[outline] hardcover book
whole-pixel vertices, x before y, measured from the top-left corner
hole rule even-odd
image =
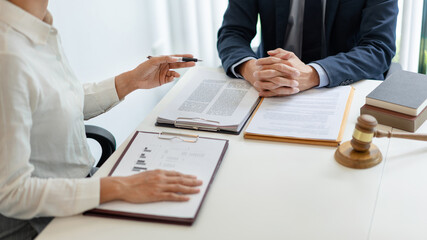
[[[404,71],[400,71],[393,74],[383,82],[369,94],[366,96],[366,104],[377,107],[413,116],[418,116],[427,105],[427,75]]]
[[[365,104],[360,110],[361,114],[368,114],[373,116],[377,119],[378,123],[411,132],[415,132],[424,122],[427,118],[427,110],[426,112],[427,107],[417,116],[412,116],[392,111],[385,109],[372,106]]]

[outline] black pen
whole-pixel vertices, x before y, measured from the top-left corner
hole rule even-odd
[[[202,62],[203,60],[195,58],[183,57],[172,57],[178,60],[178,62]],[[147,58],[149,59],[153,56],[149,56]]]

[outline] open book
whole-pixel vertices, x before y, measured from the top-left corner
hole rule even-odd
[[[173,170],[197,176],[204,183],[199,187],[200,193],[189,195],[190,200],[186,202],[162,202],[139,204],[134,204],[120,201],[116,201],[102,204],[98,207],[84,213],[90,215],[96,215],[108,217],[115,217],[154,221],[166,222],[182,224],[192,224],[195,220],[211,183],[220,165],[228,146],[228,140],[200,137],[197,135],[190,135],[175,133],[163,133],[141,132],[135,132],[135,134],[123,153],[118,160],[109,176],[127,176],[150,170],[158,169]]]
[[[336,146],[341,142],[347,117],[349,111],[354,90],[351,86],[341,86],[339,87],[331,88],[313,89],[291,96],[268,98],[263,99],[256,110],[245,132],[245,138],[310,144],[332,146]]]
[[[184,76],[190,78],[185,88],[185,91],[180,92],[178,96],[160,113],[157,119],[157,124],[161,126],[165,124],[180,128],[188,128],[198,130],[225,131],[239,133],[248,119],[250,115],[259,102],[258,92],[246,81],[241,79],[234,79],[227,77],[223,71],[215,69],[197,67],[189,70]]]

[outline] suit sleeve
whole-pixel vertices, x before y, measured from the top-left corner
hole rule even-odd
[[[345,85],[363,79],[383,79],[383,73],[387,71],[395,54],[396,26],[398,10],[398,0],[368,0],[362,13],[362,17],[357,45],[349,51],[340,53],[314,62],[322,66],[328,75],[330,82],[327,87],[332,87],[340,85]]]
[[[256,28],[258,17],[258,5],[257,0],[230,0],[228,7],[224,15],[223,23],[218,32],[218,40],[217,45],[219,56],[225,71],[231,77],[235,77],[231,69],[234,64],[245,58],[250,57],[256,58],[256,55],[251,48],[250,44],[256,33]]]

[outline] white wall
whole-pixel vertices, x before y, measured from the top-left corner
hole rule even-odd
[[[70,63],[79,79],[84,82],[100,81],[136,67],[140,63],[146,60],[146,56],[174,53],[192,53],[201,58],[206,58],[205,65],[218,67],[220,63],[216,53],[216,33],[221,23],[223,13],[227,5],[227,0],[123,0],[119,1],[107,0],[50,0],[49,7],[54,19],[54,26],[58,28],[66,54]],[[118,144],[122,143],[135,129],[138,125],[173,85],[169,84],[156,89],[137,91],[128,96],[125,101],[121,103],[107,113],[86,122],[103,127],[111,131],[116,138]]]

